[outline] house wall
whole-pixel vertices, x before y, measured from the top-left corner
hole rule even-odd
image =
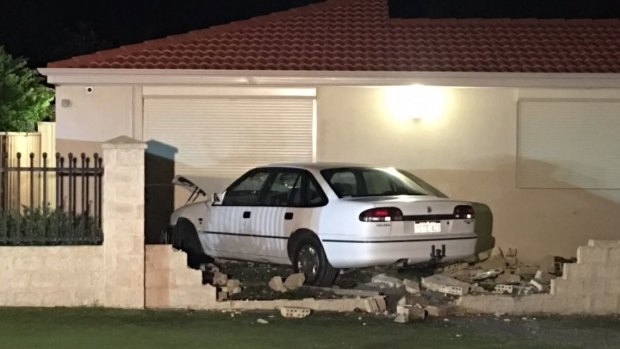
[[[142,103],[141,94],[134,99],[134,88],[129,85],[58,85],[56,89],[56,118],[57,128],[56,132],[57,144],[57,150],[64,155],[70,152],[84,152],[90,155],[95,152],[101,153],[101,144],[105,141],[122,135],[133,136],[134,102]]]
[[[585,91],[535,90],[503,88],[452,88],[443,90],[446,107],[435,120],[394,119],[388,104],[387,90],[380,88],[344,87],[320,87],[317,94],[318,114],[317,161],[344,161],[394,166],[409,170],[435,186],[450,197],[487,204],[492,213],[492,232],[498,246],[505,248],[518,248],[518,258],[528,261],[536,261],[548,254],[571,256],[578,246],[585,244],[589,239],[617,239],[620,222],[620,190],[586,190],[576,188],[569,183],[562,185],[563,189],[519,189],[516,184],[517,134],[518,100],[528,98],[617,98],[618,91]],[[479,222],[482,230],[490,230],[489,216],[485,215]]]

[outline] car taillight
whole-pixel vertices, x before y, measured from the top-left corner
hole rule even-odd
[[[475,216],[473,207],[468,205],[460,205],[455,207],[454,212],[454,218],[457,219],[473,219]]]
[[[388,207],[384,208],[375,208],[367,210],[361,213],[359,217],[360,221],[367,222],[381,222],[398,221],[402,221],[403,217],[402,211],[400,209],[393,207]]]

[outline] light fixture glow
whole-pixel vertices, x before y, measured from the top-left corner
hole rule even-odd
[[[443,113],[446,102],[446,94],[444,89],[437,87],[418,85],[400,86],[386,88],[386,105],[391,114],[398,120],[433,120],[439,117]]]

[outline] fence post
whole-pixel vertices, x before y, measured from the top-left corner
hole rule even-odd
[[[120,136],[103,144],[103,162],[105,166],[103,181],[102,221],[104,237],[104,253],[105,297],[104,306],[118,308],[144,308],[144,193],[145,189],[144,180],[144,155],[146,144],[126,136]]]

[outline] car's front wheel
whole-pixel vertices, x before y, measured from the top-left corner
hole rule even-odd
[[[293,265],[295,272],[302,272],[305,276],[305,283],[309,285],[320,286],[331,286],[334,282],[338,274],[339,270],[335,268],[330,264],[319,240],[315,237],[304,237],[297,242],[293,255]]]

